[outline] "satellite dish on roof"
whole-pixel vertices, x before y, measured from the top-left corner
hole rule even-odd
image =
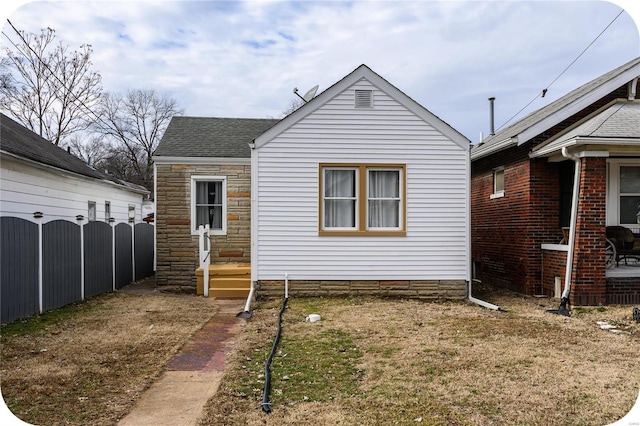
[[[299,95],[297,87],[292,91],[306,103],[310,101],[315,95],[317,91],[319,86],[317,85],[308,90],[304,95],[304,96]]]

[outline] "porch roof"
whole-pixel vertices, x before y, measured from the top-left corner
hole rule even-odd
[[[629,153],[635,151],[640,155],[640,101],[630,101],[622,99],[613,102],[592,114],[556,136],[533,148],[530,157],[552,157],[558,155],[563,147],[576,149],[587,146],[589,150],[599,150],[611,153],[620,152]]]

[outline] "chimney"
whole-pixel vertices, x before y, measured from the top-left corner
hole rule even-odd
[[[489,98],[488,98],[490,106],[490,136],[492,136],[495,134],[494,123],[494,105],[495,97],[491,97]]]

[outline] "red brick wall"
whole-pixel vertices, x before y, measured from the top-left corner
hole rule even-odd
[[[564,285],[566,269],[567,251],[562,251],[542,250],[543,265],[542,268],[542,291],[539,293],[551,297],[555,297],[555,278],[560,276],[561,282],[560,292],[564,291]]]
[[[640,304],[640,286],[638,282],[638,278],[609,278],[607,281],[607,302],[610,304],[620,304],[624,305],[635,304]]]
[[[577,250],[574,256],[572,279],[571,305],[593,305],[606,304],[605,249],[606,199],[606,158],[583,158],[581,164],[580,189],[576,230],[576,246]]]
[[[523,146],[498,153],[488,158],[475,161],[472,166],[471,213],[472,259],[481,264],[479,277],[482,281],[527,294],[537,294],[541,292],[542,254],[540,247],[542,243],[558,243],[562,237],[558,218],[559,204],[558,163],[549,163],[545,160],[530,160],[528,156],[529,147]],[[503,198],[490,199],[493,189],[493,169],[504,165],[505,194]]]

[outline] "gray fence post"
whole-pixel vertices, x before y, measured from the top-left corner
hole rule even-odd
[[[76,220],[80,228],[80,253],[81,261],[80,265],[81,281],[81,300],[85,300],[85,267],[84,244],[85,244],[84,237],[84,229],[82,223],[84,219],[84,215],[77,215]]]
[[[135,217],[129,217],[129,222],[131,226],[131,250],[132,272],[132,279],[131,283],[136,281],[135,266]]]
[[[113,275],[112,282],[112,291],[116,292],[116,248],[115,225],[115,218],[111,217],[109,219],[109,224],[111,225],[112,237],[112,277]]]
[[[42,314],[43,312],[43,247],[42,226],[42,222],[43,212],[34,212],[33,215],[38,227],[38,299],[39,313]]]

